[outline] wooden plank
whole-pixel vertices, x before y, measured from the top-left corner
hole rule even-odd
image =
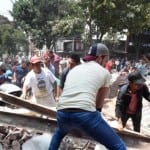
[[[41,105],[30,102],[19,97],[9,94],[8,94],[4,92],[0,91],[0,98],[1,96],[3,100],[11,104],[19,106],[30,110],[41,114],[44,115],[45,115],[52,118],[56,118],[56,111],[51,109],[48,107]]]

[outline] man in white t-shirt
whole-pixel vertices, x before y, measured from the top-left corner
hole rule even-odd
[[[52,72],[50,71],[46,68],[42,68],[41,65],[41,58],[37,56],[33,56],[30,61],[32,65],[32,69],[27,75],[25,78],[25,81],[23,87],[23,92],[22,97],[25,98],[26,94],[28,88],[31,88],[33,94],[32,101],[37,103],[40,104],[47,106],[54,107],[56,106],[56,103],[54,99],[54,93],[53,95],[54,88],[56,81],[56,79]]]
[[[109,58],[109,53],[108,49],[103,43],[98,43],[91,46],[88,55],[84,57],[85,63],[79,65],[70,70],[67,76],[62,94],[61,95],[58,102],[57,113],[58,128],[54,134],[49,147],[49,150],[58,150],[60,144],[64,136],[72,130],[77,129],[75,130],[80,130],[84,132],[93,138],[93,139],[102,144],[107,148],[113,150],[126,150],[124,143],[108,124],[106,122],[101,115],[100,111],[103,106],[104,100],[108,93],[110,84],[110,73],[104,68]]]

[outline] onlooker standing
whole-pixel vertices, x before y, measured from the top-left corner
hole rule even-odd
[[[6,67],[8,66],[4,63],[3,62],[0,66],[0,85],[6,82],[11,83],[13,79],[13,74],[11,70],[10,71],[9,67]]]
[[[18,61],[16,59],[13,63],[12,61],[12,65],[11,69],[13,74],[14,74],[16,67],[17,66],[19,65]]]
[[[110,73],[104,68],[108,60],[109,56],[108,48],[103,44],[99,43],[91,46],[88,56],[84,57],[87,62],[77,66],[70,70],[65,82],[65,85],[62,93],[59,99],[57,110],[58,108],[57,114],[58,128],[54,134],[50,145],[49,150],[58,150],[60,144],[65,135],[69,132],[74,129],[81,130],[85,132],[95,140],[104,145],[109,149],[114,150],[124,150],[126,149],[124,144],[117,134],[113,130],[106,122],[101,115],[100,111],[103,105],[106,96],[109,90],[110,82]]]
[[[5,75],[6,69],[4,64],[0,65],[0,85],[4,83],[5,81]]]
[[[137,71],[130,73],[128,77],[129,82],[130,83],[121,87],[117,97],[115,112],[118,119],[119,127],[117,127],[121,130],[125,127],[127,122],[129,118],[131,118],[133,123],[134,131],[139,132],[140,132],[141,121],[142,115],[142,100],[143,96],[146,100],[150,101],[150,93],[147,86],[144,84],[145,80],[142,76],[138,71]]]
[[[69,55],[67,61],[66,59],[67,63],[66,61],[67,64],[65,68],[63,69],[61,74],[60,75],[60,80],[59,85],[57,91],[57,92],[56,98],[57,102],[60,95],[61,94],[64,87],[64,85],[67,75],[72,68],[79,64],[80,64],[80,58],[78,54],[73,53]]]
[[[68,63],[68,66],[65,68],[64,69],[60,78],[60,86],[61,90],[63,90],[65,81],[66,79],[66,77],[69,71],[76,66],[80,64],[80,56],[77,54],[73,53],[68,56],[68,61],[67,59]]]
[[[137,69],[143,76],[147,76],[148,71],[147,71],[148,69],[147,65],[144,60],[141,59],[136,67],[137,67]]]
[[[26,76],[28,72],[27,65],[26,66],[27,61],[26,60],[22,60],[21,65],[16,66],[15,68],[14,75],[13,80],[14,78],[14,82],[16,82],[16,85],[20,87],[22,87],[22,79]]]
[[[59,77],[59,63],[61,59],[60,58],[60,57],[51,50],[49,50],[48,53],[50,59],[50,63],[54,66],[55,70],[55,75],[58,79]]]
[[[120,70],[119,65],[120,67],[120,60],[118,59],[115,60],[116,71],[119,72]]]
[[[55,76],[55,67],[51,64],[49,55],[46,51],[46,54],[45,52],[43,56],[44,62],[44,67],[48,68]]]
[[[56,79],[52,72],[50,71],[46,68],[42,68],[41,65],[41,58],[37,56],[33,56],[31,59],[32,69],[27,75],[25,79],[25,81],[23,87],[23,91],[22,98],[25,98],[27,93],[27,89],[30,88],[32,89],[33,98],[33,102],[44,105],[48,107],[48,106],[55,107],[56,105],[54,98],[54,96],[53,92],[55,87]]]
[[[55,75],[55,67],[51,64],[49,56],[46,52],[43,56],[44,64],[43,63],[44,67],[45,68],[46,68]],[[57,101],[60,89],[59,87],[60,83],[60,79],[56,77],[55,76],[56,80],[57,86],[56,90],[54,94],[55,100]]]
[[[7,69],[5,73],[5,81],[11,83],[13,79],[13,74],[11,70],[9,69]]]
[[[59,63],[59,77],[61,77],[63,71],[67,66],[68,65],[67,61],[67,57],[65,58],[64,56]]]

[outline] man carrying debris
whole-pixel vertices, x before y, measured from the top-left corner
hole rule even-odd
[[[85,55],[84,60],[88,62],[79,65],[70,70],[67,76],[62,94],[59,99],[58,103],[57,114],[58,128],[54,134],[49,147],[49,150],[58,150],[60,144],[65,135],[71,131],[75,129],[83,131],[93,138],[95,140],[102,144],[109,149],[114,150],[127,150],[123,142],[119,137],[107,123],[102,117],[100,112],[103,105],[104,100],[109,90],[110,82],[110,73],[104,68],[109,58],[109,54],[108,49],[104,44],[99,43],[91,46],[89,53],[86,57]]]

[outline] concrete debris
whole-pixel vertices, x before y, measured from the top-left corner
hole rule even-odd
[[[52,133],[46,133],[35,131],[31,131],[33,130],[19,128],[12,126],[2,126],[1,124],[0,129],[0,150],[47,150],[49,146],[50,141],[52,136]],[[96,144],[95,142],[86,140],[84,139],[75,138],[70,136],[66,136],[61,143],[59,150],[69,150],[74,149],[79,150],[83,149],[90,150],[94,150],[94,148]]]
[[[94,150],[95,144],[95,142],[85,140],[71,137],[70,136],[66,136],[61,143],[59,150],[84,150],[82,149],[87,150]],[[47,150],[49,146],[52,136],[52,134],[45,133],[42,135],[38,135],[33,137],[25,142],[22,146],[22,150]]]
[[[21,150],[21,145],[27,140],[32,137],[33,133],[31,131],[31,133],[25,129],[22,129],[11,126],[0,126],[0,150],[1,150],[1,146],[2,148],[2,150]]]

